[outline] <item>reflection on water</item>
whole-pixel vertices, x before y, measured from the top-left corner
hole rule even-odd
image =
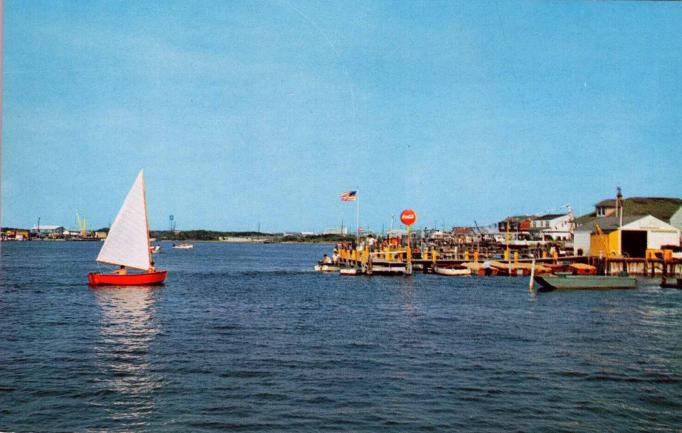
[[[414,301],[414,288],[412,279],[408,278],[404,278],[400,283],[400,290],[403,300],[402,304],[402,308],[405,313],[408,317],[414,317],[418,314]]]
[[[100,338],[95,347],[98,367],[102,374],[103,379],[101,385],[106,393],[114,393],[116,397],[116,404],[110,407],[109,411],[113,419],[117,419],[135,423],[153,411],[154,407],[153,391],[162,385],[161,378],[152,372],[149,357],[150,346],[160,330],[154,318],[154,308],[156,289],[141,287],[127,287],[125,288],[102,288],[92,289],[101,312],[99,331]]]

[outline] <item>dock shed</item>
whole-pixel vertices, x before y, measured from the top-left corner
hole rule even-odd
[[[659,249],[663,246],[680,246],[680,229],[673,226],[651,215],[642,216],[629,216],[623,217],[623,226],[619,227],[620,220],[614,216],[595,219],[576,228],[574,235],[574,248],[576,255],[645,257],[647,249]]]

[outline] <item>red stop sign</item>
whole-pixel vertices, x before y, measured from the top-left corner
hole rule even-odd
[[[406,209],[401,213],[400,218],[401,222],[406,225],[411,225],[415,223],[416,221],[416,215],[414,211],[410,209]]]

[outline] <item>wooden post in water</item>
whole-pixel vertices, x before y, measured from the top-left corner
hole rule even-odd
[[[406,271],[407,275],[412,275],[412,263],[411,240],[411,225],[407,225],[407,237],[406,264]]]

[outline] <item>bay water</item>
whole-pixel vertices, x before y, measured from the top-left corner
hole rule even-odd
[[[313,264],[332,249],[330,245],[196,243],[193,250],[174,250],[168,242],[155,257],[157,267],[170,271],[166,284],[157,288],[89,288],[86,273],[100,269],[94,262],[100,242],[43,242],[3,242],[0,265],[0,431],[39,432],[83,431],[140,432],[290,431],[294,432],[543,431],[682,431],[682,290],[658,288],[656,280],[640,280],[636,290],[528,293],[528,278],[489,277],[455,278],[418,274],[411,277],[347,277],[312,272]]]

